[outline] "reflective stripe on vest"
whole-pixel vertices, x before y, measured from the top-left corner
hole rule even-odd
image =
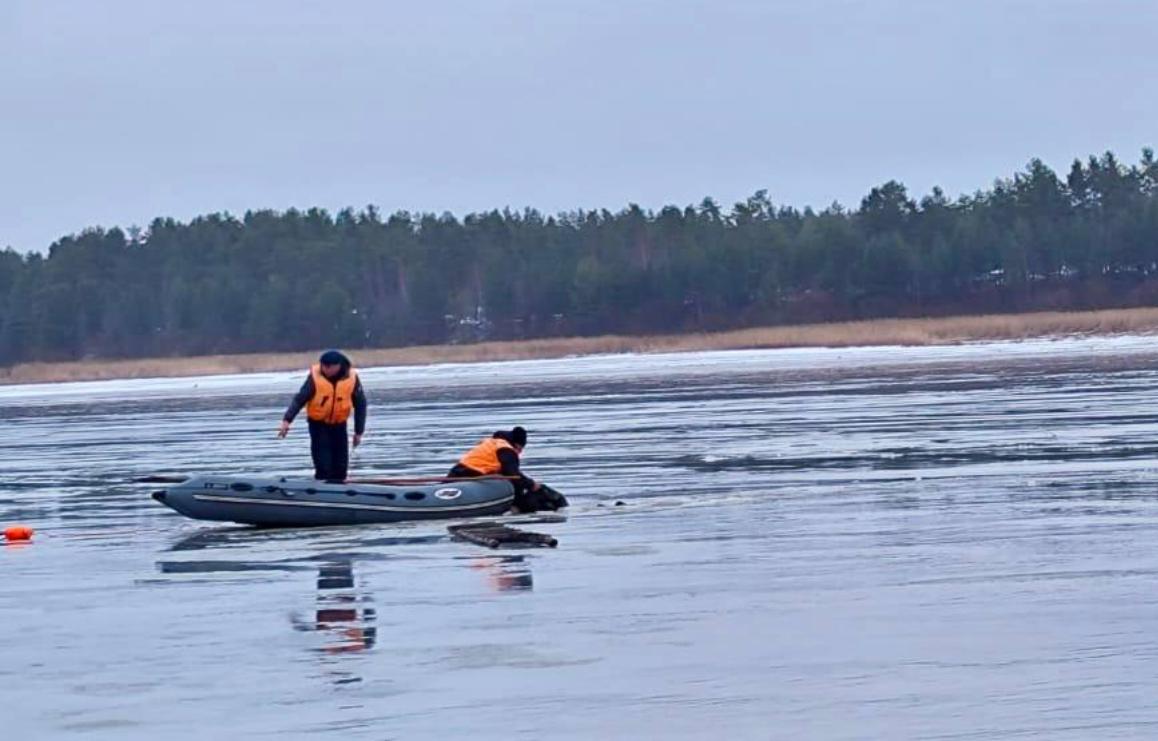
[[[497,438],[489,438],[482,441],[462,457],[458,463],[464,466],[485,475],[493,475],[501,473],[501,463],[498,456],[499,449],[509,449],[518,454],[513,445],[507,441]]]
[[[357,381],[357,375],[353,368],[349,369],[347,376],[334,383],[323,374],[318,363],[310,368],[314,386],[314,395],[308,404],[307,411],[309,420],[334,424],[341,424],[347,421],[353,409],[353,397]]]

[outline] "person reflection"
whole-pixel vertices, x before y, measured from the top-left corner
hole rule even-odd
[[[376,609],[365,604],[371,602],[368,597],[357,593],[353,571],[353,560],[327,562],[318,567],[316,607],[312,624],[298,619],[294,621],[296,629],[317,631],[323,634],[324,640],[319,650],[328,654],[356,653],[366,651],[375,646],[377,636]]]
[[[487,583],[495,592],[528,591],[533,589],[533,579],[526,557],[522,555],[476,557],[471,560],[471,568],[483,571],[486,577]]]

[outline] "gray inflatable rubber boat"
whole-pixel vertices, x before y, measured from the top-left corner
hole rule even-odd
[[[515,492],[511,482],[500,477],[435,481],[421,480],[409,485],[404,479],[388,483],[338,483],[299,479],[228,476],[193,477],[152,494],[155,500],[190,518],[265,526],[321,526],[494,516],[511,510]]]

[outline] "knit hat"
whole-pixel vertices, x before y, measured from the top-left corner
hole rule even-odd
[[[527,442],[527,432],[522,426],[516,426],[509,432],[509,439],[511,443],[521,448],[525,447]]]
[[[341,365],[348,362],[345,356],[340,352],[336,350],[329,350],[321,354],[319,361],[321,365]]]

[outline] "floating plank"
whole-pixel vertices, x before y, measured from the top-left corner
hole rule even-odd
[[[448,530],[453,538],[463,540],[493,549],[506,545],[534,546],[555,548],[558,544],[558,540],[550,535],[522,530],[505,525],[489,523],[478,523],[462,525],[448,526]]]

